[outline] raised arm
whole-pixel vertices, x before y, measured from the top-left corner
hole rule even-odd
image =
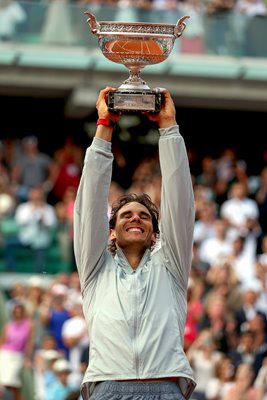
[[[74,215],[74,248],[77,266],[81,281],[81,289],[83,290],[86,283],[101,267],[101,263],[107,248],[109,234],[108,213],[108,196],[112,173],[113,155],[111,151],[111,142],[113,130],[113,125],[109,126],[102,124],[108,120],[115,122],[119,119],[119,115],[109,113],[106,102],[107,93],[113,88],[108,87],[100,91],[96,105],[101,124],[97,125],[95,136],[91,145],[86,152],[82,174],[75,202]]]
[[[176,112],[175,107],[169,92],[164,89],[162,93],[163,99],[163,104],[160,113],[149,117],[152,120],[158,122],[160,130],[159,149],[160,161],[162,176],[161,207],[160,233],[161,241],[161,247],[165,257],[168,267],[176,278],[178,283],[185,289],[187,286],[188,277],[191,266],[192,250],[193,232],[195,216],[193,191],[191,177],[186,149],[183,137],[179,134],[179,128],[176,121]]]

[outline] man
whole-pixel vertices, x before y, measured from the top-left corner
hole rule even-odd
[[[54,233],[57,226],[57,217],[53,206],[48,203],[45,195],[44,190],[41,186],[37,186],[30,189],[28,195],[28,200],[18,205],[15,211],[14,220],[18,228],[18,235],[10,238],[6,241],[6,246],[5,253],[7,270],[16,271],[17,266],[16,253],[16,249],[30,249],[33,257],[33,270],[37,273],[41,273],[46,269],[47,255],[52,242]]]
[[[186,316],[186,294],[192,254],[192,242],[194,222],[194,203],[192,186],[186,150],[175,119],[175,108],[168,90],[162,90],[163,103],[161,111],[157,114],[146,114],[150,120],[158,123],[160,130],[159,149],[162,177],[161,214],[160,228],[162,245],[150,252],[157,240],[158,232],[158,210],[147,195],[125,195],[114,205],[108,225],[108,195],[112,172],[113,155],[111,151],[113,124],[121,115],[108,112],[105,96],[114,88],[108,87],[101,91],[96,104],[99,116],[95,137],[85,156],[84,167],[75,203],[74,216],[74,244],[77,266],[81,282],[84,312],[88,327],[90,344],[89,365],[83,379],[82,394],[84,400],[106,398],[110,400],[119,393],[131,400],[149,396],[168,395],[169,399],[183,400],[189,398],[195,386],[191,368],[183,350],[183,339]]]

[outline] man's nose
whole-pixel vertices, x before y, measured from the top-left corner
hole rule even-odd
[[[134,213],[131,218],[131,221],[140,221],[140,216],[136,213]]]

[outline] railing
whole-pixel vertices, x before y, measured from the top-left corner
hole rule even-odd
[[[8,22],[7,18],[1,20],[1,13],[4,9],[0,7],[0,40],[12,43],[34,44],[38,45],[83,46],[93,49],[98,47],[97,39],[89,30],[84,13],[87,9],[93,13],[99,21],[126,21],[176,23],[181,16],[187,14],[192,15],[187,23],[187,27],[182,37],[176,40],[174,51],[186,54],[204,54],[227,55],[237,57],[258,57],[267,58],[267,15],[249,16],[242,15],[233,10],[210,15],[200,11],[196,13],[184,8],[173,12],[161,10],[144,10],[136,8],[123,8],[92,4],[86,6],[73,3],[65,3],[57,0],[49,1],[18,1],[21,11],[20,18],[18,10],[18,22],[10,32],[5,34],[4,30]],[[0,4],[4,2],[4,0],[0,0]]]

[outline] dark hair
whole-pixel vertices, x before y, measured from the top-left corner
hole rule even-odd
[[[145,206],[148,210],[152,218],[153,233],[159,234],[159,223],[158,225],[159,217],[159,212],[158,208],[152,201],[149,195],[145,193],[140,194],[130,193],[131,194],[126,194],[119,197],[112,205],[111,213],[110,217],[109,224],[110,229],[114,229],[115,227],[119,210],[125,205],[132,202],[137,202]],[[113,255],[116,250],[116,245],[114,240],[109,242],[109,249]]]

